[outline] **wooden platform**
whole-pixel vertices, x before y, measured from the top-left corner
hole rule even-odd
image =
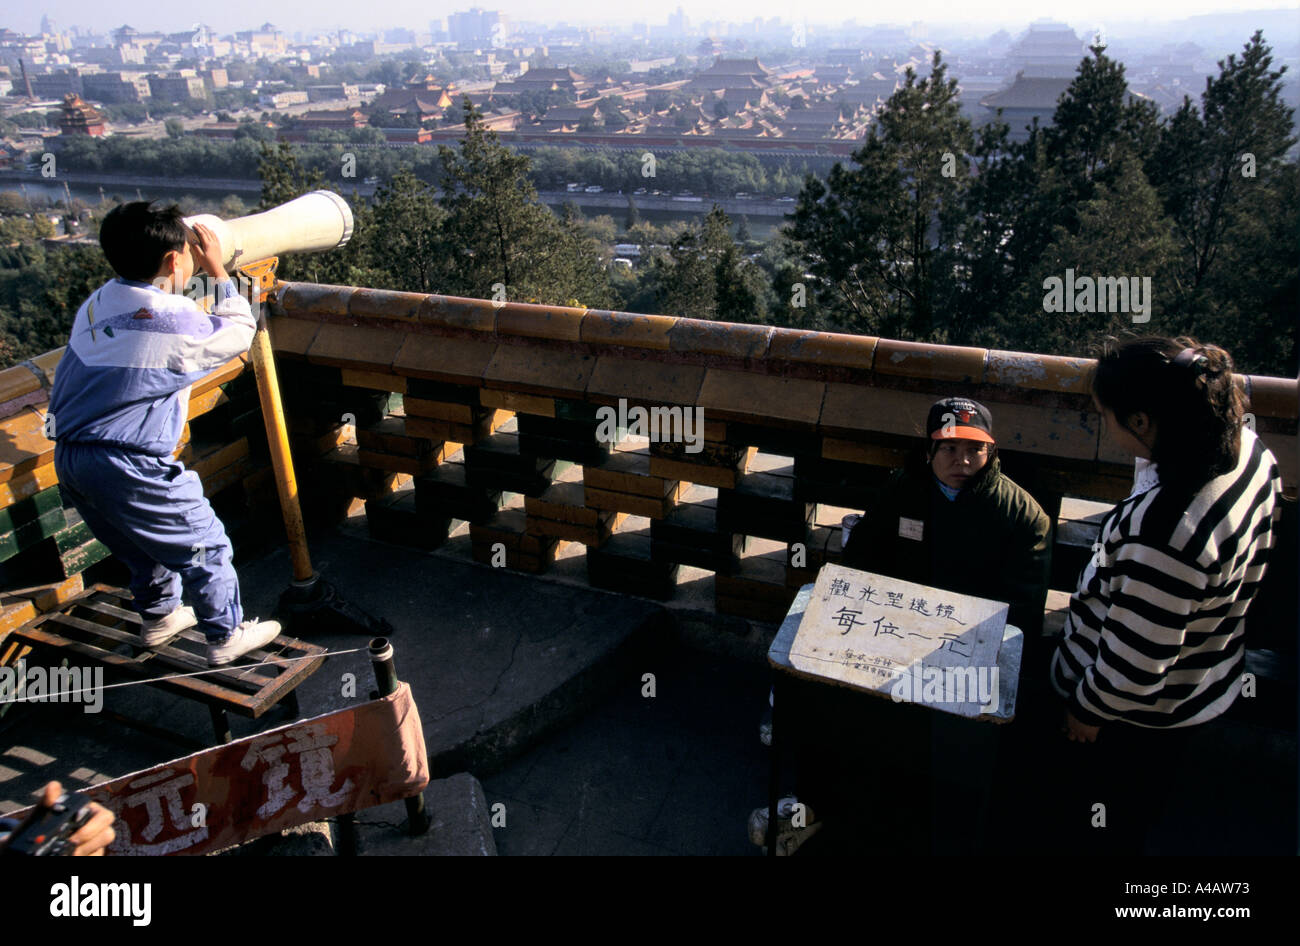
[[[144,648],[140,638],[141,619],[130,606],[131,595],[127,590],[97,583],[75,598],[12,631],[9,641],[28,645],[57,659],[66,658],[79,665],[102,666],[111,682],[149,679],[150,685],[208,705],[218,742],[231,741],[227,711],[256,720],[284,700],[292,716],[297,716],[296,688],[325,662],[325,648],[282,635],[266,649],[255,650],[222,668],[208,668],[205,637],[197,628],[187,630],[159,648]],[[202,676],[183,676],[203,671]],[[272,666],[251,666],[264,662]]]

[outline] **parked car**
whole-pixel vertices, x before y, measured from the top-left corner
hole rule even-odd
[[[599,193],[603,192],[603,187],[598,185],[586,186],[585,191],[587,193]]]

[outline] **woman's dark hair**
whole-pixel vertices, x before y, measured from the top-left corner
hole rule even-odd
[[[1196,491],[1212,478],[1232,470],[1238,459],[1244,399],[1233,378],[1233,362],[1228,352],[1218,346],[1203,344],[1191,337],[1168,338],[1151,335],[1108,347],[1095,368],[1092,388],[1098,402],[1113,413],[1123,426],[1136,412],[1144,412],[1155,422],[1156,434],[1150,457],[1158,466],[1161,484]]]
[[[109,263],[117,274],[126,279],[142,282],[152,282],[161,267],[166,252],[182,250],[193,238],[191,229],[183,222],[183,211],[175,204],[159,208],[151,202],[136,201],[117,205],[103,218],[99,233],[100,244]]]

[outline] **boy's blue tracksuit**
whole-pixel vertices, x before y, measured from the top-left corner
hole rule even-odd
[[[207,314],[192,299],[145,284],[118,278],[106,284],[90,296],[77,312],[68,348],[58,366],[49,406],[56,443],[54,461],[62,496],[76,508],[95,535],[131,570],[135,609],[146,619],[162,618],[180,606],[183,586],[209,643],[223,641],[242,620],[238,581],[226,532],[204,496],[199,476],[172,457],[186,420],[191,384],[249,348],[257,327],[248,302],[238,294],[231,279],[219,284],[214,314]]]

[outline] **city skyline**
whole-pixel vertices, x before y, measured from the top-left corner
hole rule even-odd
[[[999,29],[1022,30],[1035,20],[1048,19],[1067,23],[1077,29],[1140,32],[1144,26],[1212,15],[1240,17],[1259,12],[1293,14],[1300,26],[1300,4],[1259,0],[1246,11],[1223,7],[1221,0],[1183,3],[1161,0],[1143,6],[1140,16],[1123,0],[1101,0],[1055,5],[1048,11],[1042,3],[1017,0],[970,9],[959,19],[951,18],[951,6],[939,0],[922,0],[909,6],[907,19],[890,18],[891,10],[875,14],[845,0],[826,0],[805,17],[794,17],[789,4],[767,0],[703,0],[636,8],[636,13],[610,17],[607,5],[594,0],[577,0],[555,5],[507,0],[477,6],[501,12],[515,22],[623,27],[639,22],[661,27],[680,5],[691,24],[721,21],[744,27],[756,18],[835,26],[854,19],[861,26],[923,27],[934,36],[968,32],[973,39]],[[64,0],[8,17],[0,26],[26,33],[38,33],[41,20],[46,15],[62,30],[77,26],[103,32],[128,24],[140,30],[180,31],[202,22],[221,33],[250,29],[269,21],[286,33],[319,31],[344,28],[357,32],[402,28],[427,30],[430,22],[476,5],[452,2],[435,8],[408,0],[378,0],[367,5],[364,12],[343,3],[325,9],[319,4],[290,0],[273,4],[235,0],[222,6],[218,16],[158,10],[156,6],[126,2],[107,9],[88,0]]]

